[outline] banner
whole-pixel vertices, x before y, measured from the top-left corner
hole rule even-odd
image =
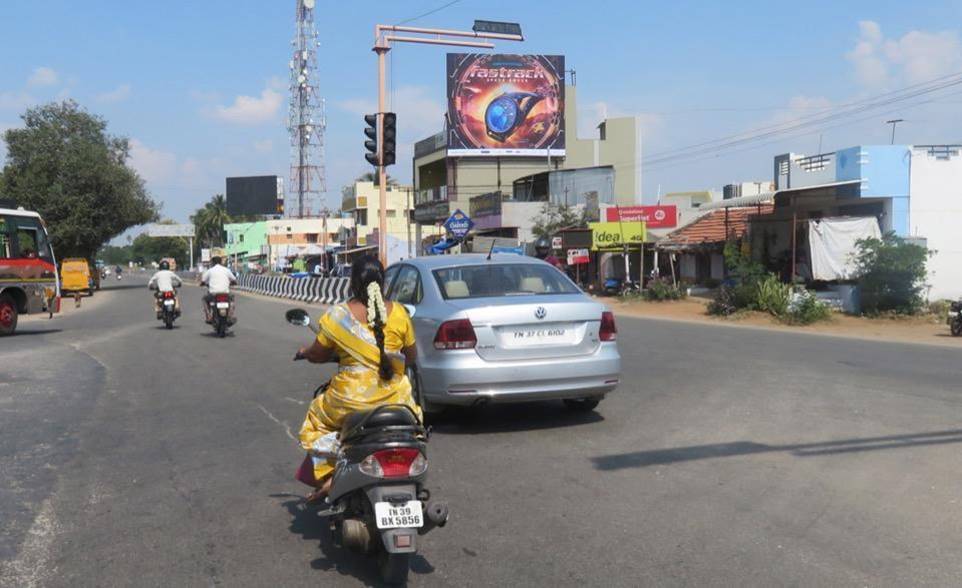
[[[193,237],[195,233],[194,225],[190,224],[167,224],[153,223],[146,225],[145,229],[146,234],[150,237]]]
[[[447,89],[449,130],[448,155],[493,156],[509,155],[546,157],[565,156],[564,96],[564,56],[550,55],[447,54]]]
[[[606,220],[610,222],[621,221],[625,223],[635,223],[642,221],[646,223],[647,228],[673,228],[677,226],[677,210],[675,205],[661,205],[657,206],[642,206],[610,207],[606,209]]]
[[[645,223],[597,222],[599,223],[589,223],[589,227],[592,231],[592,251],[622,251],[626,242],[634,250],[646,240],[646,230]]]
[[[590,255],[588,249],[569,249],[567,252],[567,265],[580,265],[590,263]]]

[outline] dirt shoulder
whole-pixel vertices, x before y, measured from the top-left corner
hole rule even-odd
[[[614,299],[604,299],[614,312],[618,315],[668,320],[673,320],[721,326],[779,330],[850,338],[945,346],[962,349],[962,337],[952,337],[946,324],[931,317],[889,318],[868,318],[851,316],[835,313],[830,320],[806,326],[793,326],[782,323],[767,313],[755,312],[743,312],[730,317],[717,317],[706,313],[707,299],[692,297],[682,301],[664,302],[649,302],[641,301],[621,302]]]

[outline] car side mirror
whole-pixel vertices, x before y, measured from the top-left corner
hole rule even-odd
[[[402,305],[404,306],[408,313],[410,317],[414,317],[416,313],[416,309],[415,305],[407,304]]]

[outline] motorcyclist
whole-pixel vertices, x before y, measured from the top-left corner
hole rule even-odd
[[[547,237],[543,236],[536,241],[535,246],[536,257],[546,262],[563,271],[564,266],[560,260],[552,254],[551,240]]]
[[[230,294],[230,286],[237,283],[237,278],[230,270],[222,265],[222,260],[218,255],[211,258],[211,267],[203,273],[201,277],[201,285],[207,286],[207,294],[203,297],[205,317],[206,322],[211,323],[212,319],[210,304],[215,294]],[[232,303],[230,310],[230,318],[233,323],[234,307]]]
[[[162,312],[161,301],[164,292],[175,292],[175,311],[178,316],[180,312],[179,296],[176,296],[176,288],[182,287],[182,281],[177,274],[170,270],[170,266],[168,261],[165,260],[160,262],[159,269],[151,278],[148,284],[148,288],[152,290],[156,290],[155,299],[155,309],[159,318]]]

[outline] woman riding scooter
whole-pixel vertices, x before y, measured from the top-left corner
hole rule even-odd
[[[353,265],[351,275],[352,299],[346,303],[333,306],[321,317],[319,334],[312,344],[301,349],[299,354],[313,363],[323,363],[337,359],[339,366],[337,374],[331,379],[325,393],[317,396],[311,404],[299,434],[302,447],[309,452],[319,450],[314,446],[339,431],[346,416],[354,412],[369,410],[383,404],[403,404],[408,406],[421,418],[421,409],[413,400],[410,383],[405,373],[405,365],[414,365],[416,354],[414,329],[404,305],[383,301],[384,268],[376,258],[367,257]],[[319,500],[328,494],[334,466],[332,461],[314,459],[313,471],[316,490],[308,500]]]

